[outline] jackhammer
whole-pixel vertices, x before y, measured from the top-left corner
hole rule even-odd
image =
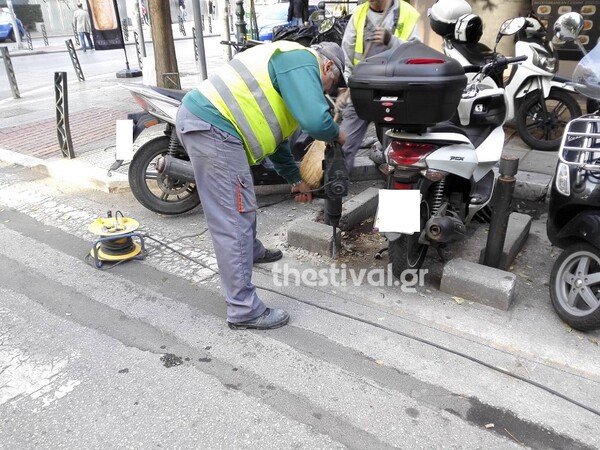
[[[316,193],[315,197],[325,198],[324,216],[325,214],[325,224],[333,226],[333,238],[332,257],[336,259],[337,251],[337,244],[336,233],[342,214],[342,198],[348,195],[349,177],[342,150],[342,146],[337,142],[329,142],[326,147],[323,162],[324,179],[322,188]]]

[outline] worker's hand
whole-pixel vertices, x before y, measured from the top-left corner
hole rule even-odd
[[[338,137],[336,139],[337,143],[338,142],[343,146],[346,140],[346,136],[344,132],[343,132],[340,128]]]
[[[292,193],[297,193],[294,198],[295,202],[306,203],[312,203],[313,196],[309,188],[304,181],[300,182],[300,183],[292,185]]]
[[[391,39],[391,32],[385,28],[377,27],[373,33],[372,38],[373,43],[383,45],[388,45]]]

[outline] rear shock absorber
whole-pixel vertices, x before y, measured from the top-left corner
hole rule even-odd
[[[445,179],[437,182],[433,187],[433,191],[432,210],[431,217],[436,216],[443,202],[443,195],[445,184]]]
[[[168,149],[168,153],[171,155],[176,155],[178,152],[179,141],[176,133],[176,129],[173,125],[170,128],[170,137]]]

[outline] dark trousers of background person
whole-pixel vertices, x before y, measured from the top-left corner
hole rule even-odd
[[[87,51],[87,48],[85,39],[87,39],[87,43],[89,44],[89,48],[94,51],[94,46],[91,39],[90,33],[86,32],[79,32],[80,41],[84,52]]]

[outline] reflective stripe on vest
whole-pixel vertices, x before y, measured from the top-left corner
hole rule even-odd
[[[251,51],[240,53],[218,72],[202,83],[199,89],[224,117],[230,120],[242,138],[249,163],[255,164],[265,157],[275,152],[277,146],[297,129],[298,123],[287,108],[281,96],[272,85],[268,70],[268,64],[272,56],[278,52],[302,49],[311,51],[317,57],[316,52],[299,44],[285,41],[269,44],[262,44]]]
[[[420,16],[417,10],[408,3],[402,0],[397,0],[399,3],[399,13],[394,34],[398,38],[406,41],[411,36]],[[353,63],[355,65],[362,61],[364,49],[364,31],[366,24],[369,7],[369,2],[363,4],[358,6],[355,10],[353,16],[353,21],[356,32],[356,39]]]

